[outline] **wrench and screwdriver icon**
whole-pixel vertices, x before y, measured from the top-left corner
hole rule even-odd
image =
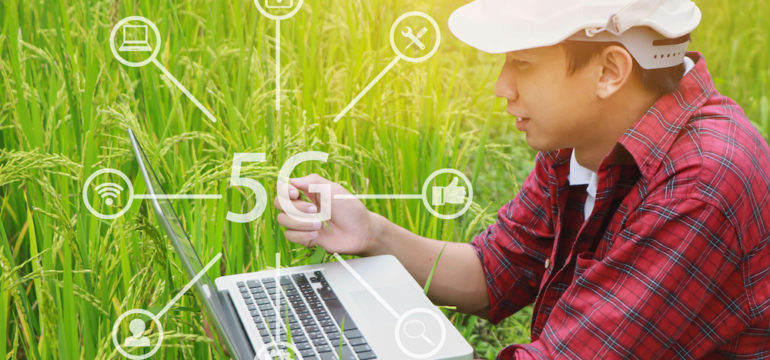
[[[404,36],[412,41],[407,45],[406,49],[410,48],[412,45],[416,45],[419,49],[424,50],[425,46],[419,39],[429,30],[423,26],[415,36],[411,27],[407,26],[406,29],[401,32],[402,36]]]

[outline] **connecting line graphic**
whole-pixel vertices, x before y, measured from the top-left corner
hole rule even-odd
[[[165,307],[151,319],[156,320],[162,316],[194,285],[222,256],[222,253],[220,252],[190,281],[183,288]]]
[[[337,194],[333,196],[335,200],[364,199],[422,199],[422,194]]]
[[[281,313],[280,296],[282,292],[282,286],[280,282],[280,253],[276,251],[276,269],[274,279],[276,286],[275,298],[276,310],[275,318],[276,330],[276,335],[275,339],[280,339],[280,332],[281,326],[279,322],[281,319]],[[287,327],[287,335],[289,329]]]
[[[281,57],[280,34],[280,21],[278,18],[276,21],[276,63],[275,67],[276,97],[276,111],[279,117],[280,115],[280,102],[281,80],[280,68],[281,66]]]
[[[192,102],[213,122],[216,123],[217,121],[215,117],[202,105],[200,101],[199,101],[175,78],[157,59],[153,58],[152,63],[158,67],[164,75],[172,81]]]
[[[389,71],[398,63],[401,58],[400,56],[396,56],[367,86],[336,116],[334,120],[335,124],[337,122],[348,113],[363,96],[370,91],[373,86]]]
[[[345,260],[341,258],[337,252],[332,255],[357,279],[368,292],[374,296],[377,300],[394,318],[398,319],[402,316],[393,308],[364,280],[362,276],[355,271]]]
[[[223,195],[215,194],[164,194],[160,195],[144,194],[136,194],[133,196],[137,199],[169,199],[173,200],[184,199],[221,199]]]

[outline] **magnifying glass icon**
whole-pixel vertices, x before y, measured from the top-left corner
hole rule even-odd
[[[404,325],[404,332],[407,337],[414,339],[420,338],[432,346],[436,347],[436,344],[425,335],[426,329],[425,324],[419,321],[415,320],[409,320]],[[415,330],[417,331],[409,331],[411,330]]]

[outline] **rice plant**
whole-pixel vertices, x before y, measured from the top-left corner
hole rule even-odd
[[[208,272],[211,277],[276,267],[274,254],[280,251],[283,267],[331,260],[322,250],[294,246],[285,240],[270,206],[258,220],[244,224],[225,221],[227,211],[248,211],[254,204],[254,195],[228,186],[234,152],[265,152],[268,162],[246,164],[243,174],[262,183],[272,197],[279,167],[290,155],[309,150],[329,152],[329,163],[300,165],[296,174],[317,172],[359,193],[420,193],[422,181],[435,170],[448,167],[462,170],[473,181],[475,196],[469,212],[452,222],[432,217],[419,201],[366,200],[368,208],[423,236],[465,242],[493,221],[498,208],[514,197],[535,158],[492,90],[503,57],[482,54],[456,41],[445,26],[449,14],[464,1],[345,0],[334,3],[307,0],[295,17],[281,22],[281,110],[275,108],[275,22],[261,16],[251,0],[201,1],[3,0],[0,4],[0,312],[0,359],[120,359],[110,337],[113,323],[126,309],[160,310],[188,280],[145,203],[136,200],[124,216],[114,220],[101,220],[87,211],[80,195],[86,178],[100,168],[118,168],[130,177],[137,192],[145,191],[125,131],[132,127],[160,169],[165,188],[170,192],[223,194],[222,201],[199,200],[174,202],[203,260],[223,252],[219,265]],[[768,3],[763,1],[734,2],[699,0],[705,18],[690,47],[704,53],[720,90],[740,103],[763,134],[770,137],[766,86],[770,77]],[[398,63],[339,123],[332,120],[359,91],[394,58],[387,38],[393,19],[411,9],[429,13],[440,23],[443,39],[438,53],[425,63]],[[163,43],[158,60],[219,119],[214,124],[155,66],[127,67],[115,60],[108,45],[114,23],[129,15],[143,15],[158,25]],[[201,308],[189,293],[161,319],[166,335],[156,359],[213,359],[225,356],[203,330]],[[493,358],[505,344],[528,341],[531,308],[527,308],[498,325],[446,309],[447,316],[475,348],[478,357]]]

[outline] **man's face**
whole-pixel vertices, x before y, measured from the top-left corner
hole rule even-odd
[[[549,151],[562,148],[575,147],[590,141],[597,132],[602,131],[599,127],[599,112],[595,94],[596,84],[599,75],[593,62],[571,75],[568,75],[568,62],[565,51],[561,45],[546,47],[507,53],[506,60],[495,88],[495,96],[508,99],[507,112],[517,117],[517,129],[526,132],[527,143],[533,148],[540,151]]]

